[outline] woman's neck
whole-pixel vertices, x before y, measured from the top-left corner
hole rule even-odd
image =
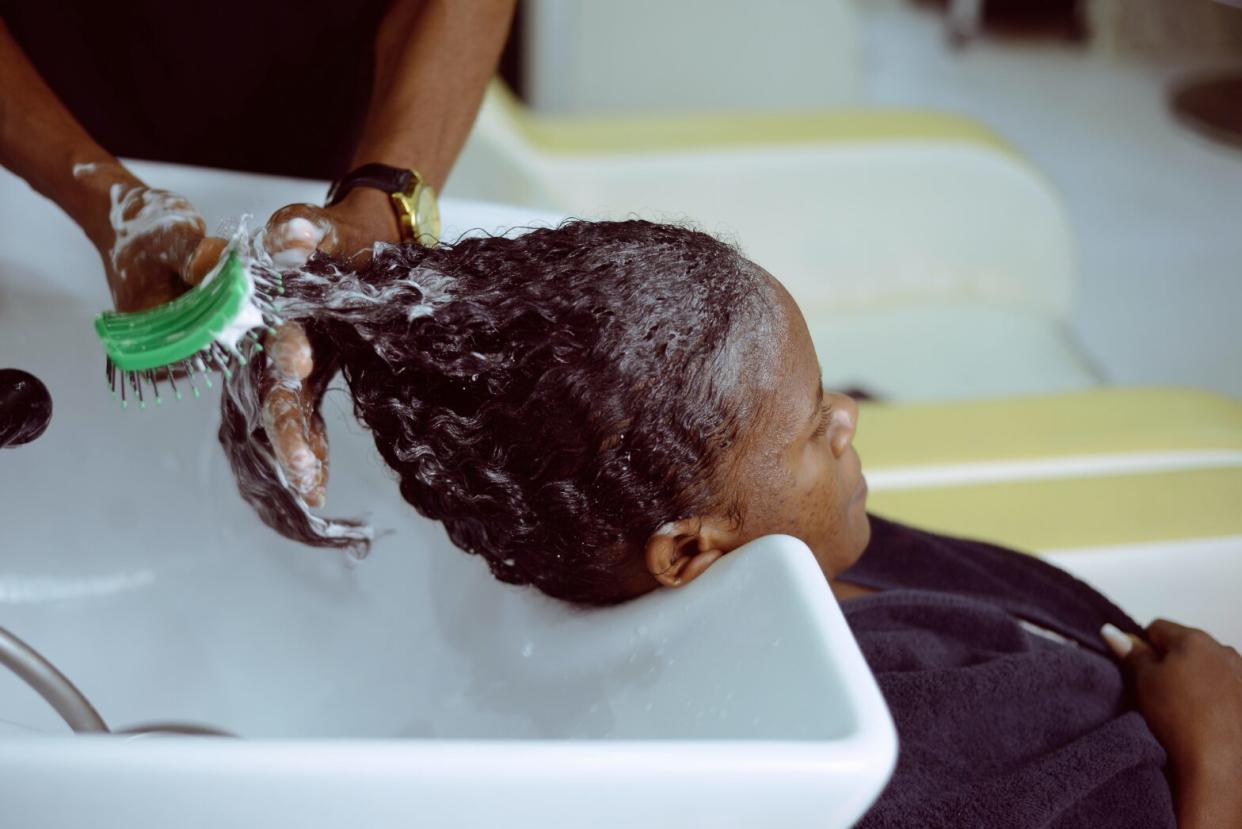
[[[842,581],[837,579],[829,578],[828,581],[830,588],[839,603],[855,598],[877,592],[875,589],[863,586],[846,581]]]

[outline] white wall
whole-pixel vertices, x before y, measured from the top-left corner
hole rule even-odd
[[[533,108],[544,113],[669,112],[692,110],[764,110],[840,106],[854,101],[857,58],[854,4],[848,0],[771,0],[759,3],[734,0],[627,0],[623,2],[580,2],[576,0],[526,0],[524,48],[527,93]]]

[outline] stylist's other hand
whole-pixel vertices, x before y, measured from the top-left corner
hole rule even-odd
[[[299,269],[317,251],[361,265],[369,260],[375,242],[397,243],[400,239],[400,230],[390,197],[381,191],[370,188],[357,188],[331,208],[308,204],[290,204],[276,211],[269,220],[265,230],[264,243],[278,269]]]
[[[150,188],[118,163],[97,166],[82,175],[95,194],[95,220],[88,232],[102,259],[115,306],[120,311],[144,310],[168,302],[201,280],[217,262],[226,245],[226,239],[206,236],[204,219],[185,198],[173,192]]]
[[[296,323],[287,323],[270,336],[265,345],[270,358],[267,386],[261,390],[265,428],[286,479],[310,508],[323,506],[328,472],[328,443],[319,405],[337,366],[325,346],[314,347],[306,331]],[[272,215],[265,229],[264,244],[276,267],[285,271],[299,269],[317,251],[362,265],[369,259],[374,242],[399,242],[399,228],[388,195],[376,190],[359,189],[331,208],[299,203],[287,206]]]
[[[1116,638],[1119,632],[1105,637],[1133,678],[1139,709],[1151,730],[1165,748],[1173,768],[1176,790],[1210,792],[1213,816],[1208,825],[1242,825],[1242,795],[1242,658],[1236,649],[1222,645],[1204,631],[1159,618],[1146,628],[1151,646],[1132,636],[1125,637],[1130,646],[1126,654],[1125,642]]]

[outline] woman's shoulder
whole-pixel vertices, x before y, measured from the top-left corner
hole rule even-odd
[[[1059,814],[1076,814],[1066,825],[1098,825],[1101,799],[1121,802],[1122,825],[1172,825],[1169,793],[1161,774],[1165,754],[1139,715],[1128,707],[1122,675],[1109,656],[1032,633],[995,603],[940,591],[897,588],[852,600],[841,607],[885,698],[902,745],[894,778],[861,825],[981,825],[1040,826],[1058,824]]]
[[[1161,772],[1165,754],[1137,712],[1129,709],[1122,675],[1096,632],[1103,622],[1135,624],[1095,590],[1033,556],[983,542],[944,536],[873,517],[872,543],[857,564],[839,577],[878,589],[843,603],[842,610],[891,711],[902,746],[893,780],[860,825],[1099,825],[1107,819],[1118,825],[1173,826],[1170,792]],[[1067,643],[1027,629],[1024,620],[1062,635]]]
[[[1031,554],[1015,551],[989,542],[937,534],[871,515],[872,538],[861,558],[838,578],[881,591],[904,589],[928,591],[976,600],[996,607],[1010,615],[1020,617],[1103,653],[1107,651],[1097,632],[1104,623],[1112,623],[1123,630],[1139,633],[1141,628],[1117,606],[1086,583]]]

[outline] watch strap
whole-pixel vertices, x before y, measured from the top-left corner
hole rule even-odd
[[[325,202],[326,206],[331,206],[342,200],[349,192],[358,187],[369,187],[378,189],[390,195],[405,192],[414,176],[411,170],[378,163],[368,163],[356,168],[331,184]]]

